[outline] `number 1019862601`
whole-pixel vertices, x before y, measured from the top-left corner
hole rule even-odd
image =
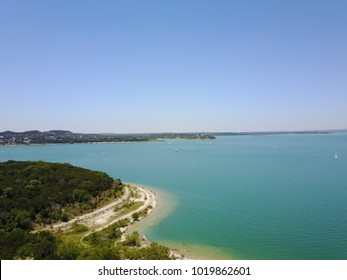
[[[236,275],[234,276],[241,275],[251,275],[249,267],[193,267],[192,270],[192,275],[200,275],[200,276],[204,275],[208,276],[209,275]]]

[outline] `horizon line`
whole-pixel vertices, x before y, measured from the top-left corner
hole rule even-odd
[[[168,132],[170,131],[160,132],[76,132],[69,130],[65,129],[61,129],[41,130],[35,129],[22,131],[6,130],[0,132],[0,134],[5,133],[21,133],[37,131],[40,132],[63,131],[70,132],[76,134],[107,134],[128,135],[151,134],[219,134],[228,133],[241,134],[264,133],[298,133],[329,132],[340,132],[347,131],[347,128],[338,128],[334,129],[315,129],[293,130],[266,130],[244,131],[184,131],[180,132],[174,131]]]

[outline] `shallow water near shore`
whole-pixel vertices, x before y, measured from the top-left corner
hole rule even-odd
[[[149,190],[155,194],[156,199],[157,203],[156,207],[152,210],[150,214],[143,218],[139,221],[129,227],[129,232],[138,231],[146,235],[150,229],[154,226],[158,224],[168,217],[169,217],[171,213],[175,210],[178,204],[177,197],[170,193],[153,187],[137,183],[126,183],[131,185]]]
[[[105,172],[115,178],[120,178],[126,182],[137,182],[141,186],[151,186],[172,194],[176,201],[173,207],[163,202],[163,209],[173,209],[167,213],[163,213],[161,218],[146,218],[139,226],[151,241],[159,241],[179,247],[205,247],[207,252],[215,249],[231,259],[347,259],[347,134],[330,134],[328,135],[290,135],[218,137],[212,141],[172,140],[164,142],[82,145],[76,144],[72,145],[0,147],[0,161],[13,160],[44,160],[54,162],[68,162],[75,165]],[[334,159],[334,152],[338,152],[338,159]]]
[[[179,205],[177,197],[167,191],[164,191],[160,189],[145,185],[136,183],[127,183],[134,186],[146,188],[154,193],[157,201],[157,205],[150,214],[128,228],[128,233],[135,231],[137,231],[145,235],[148,240],[148,236],[152,236],[152,232],[155,231],[155,226],[160,226],[160,222],[169,217]],[[185,244],[175,243],[171,241],[154,239],[149,241],[161,243],[159,244],[167,246],[174,252],[187,259],[208,259],[221,260],[230,259],[230,254],[226,253],[224,249],[205,245]]]

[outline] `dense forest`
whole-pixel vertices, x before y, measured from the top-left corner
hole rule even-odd
[[[120,180],[113,181],[111,177],[102,172],[91,171],[83,168],[75,167],[69,164],[38,162],[32,162],[28,161],[24,162],[9,161],[4,163],[0,163],[0,230],[11,230],[16,227],[24,229],[32,229],[34,224],[49,224],[60,220],[65,221],[69,220],[70,211],[63,211],[70,208],[78,209],[81,212],[98,207],[99,197],[108,191],[108,195],[116,195],[123,188]]]
[[[81,225],[76,224],[68,234],[48,232],[43,230],[45,226],[61,221],[67,221],[71,218],[91,211],[109,200],[122,195],[123,185],[119,179],[114,180],[105,173],[76,167],[66,163],[49,163],[41,161],[36,162],[28,161],[9,161],[0,163],[0,259],[146,259],[169,259],[169,248],[153,243],[146,248],[139,248],[140,237],[135,234],[128,236],[125,242],[114,246],[115,239],[119,237],[119,228],[130,221],[116,224],[109,228],[105,229],[106,233],[101,239],[100,233],[91,235],[88,247],[82,247],[78,239],[74,240],[71,236],[81,234],[88,229]]]

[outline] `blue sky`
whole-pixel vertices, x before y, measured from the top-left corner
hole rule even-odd
[[[0,0],[0,85],[1,109],[0,130],[32,130],[68,129],[77,132],[114,132],[118,133],[143,132],[230,131],[297,130],[347,128],[347,1],[297,1],[215,0],[207,1],[199,0],[169,1],[163,0],[85,1],[30,1]]]

